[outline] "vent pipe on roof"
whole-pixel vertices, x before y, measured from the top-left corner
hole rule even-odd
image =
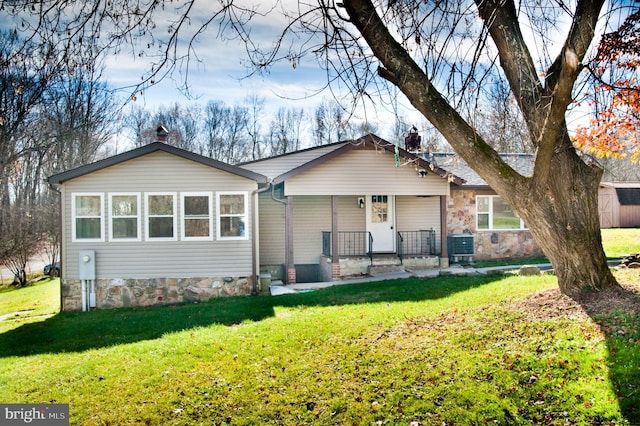
[[[159,125],[156,130],[156,141],[166,143],[169,132],[168,131],[164,126],[160,125]]]

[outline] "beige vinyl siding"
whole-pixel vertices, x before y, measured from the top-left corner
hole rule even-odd
[[[396,226],[398,231],[413,231],[434,229],[436,233],[436,247],[440,247],[441,237],[440,208],[440,200],[438,196],[430,197],[402,196],[396,197]]]
[[[285,264],[285,205],[273,200],[270,192],[266,192],[259,195],[259,205],[260,213],[259,217],[260,251],[260,262],[262,265]]]
[[[322,231],[331,231],[331,198],[328,196],[297,196],[293,198],[293,224],[294,264],[315,264],[319,263],[319,257],[322,252]]]
[[[78,251],[85,249],[96,250],[96,273],[99,278],[152,278],[175,277],[238,276],[248,276],[252,274],[251,255],[250,214],[253,208],[251,192],[258,187],[254,181],[163,152],[155,152],[64,182],[63,205],[66,225],[64,232],[63,271],[66,279],[76,279],[78,275]],[[215,236],[213,241],[180,241],[182,221],[180,195],[184,192],[212,192],[214,223],[217,210],[215,195],[217,191],[231,191],[246,192],[248,199],[246,230],[247,240],[216,241]],[[104,192],[102,227],[107,238],[104,243],[71,242],[71,194],[85,192]],[[141,192],[141,221],[138,225],[143,240],[138,242],[111,242],[108,237],[108,194],[117,192]],[[178,216],[176,233],[179,241],[147,241],[145,222],[146,192],[175,192]]]
[[[338,196],[338,227],[339,231],[366,231],[366,209],[360,209],[358,205],[358,196]]]
[[[285,184],[285,195],[352,195],[373,194],[400,195],[448,195],[449,189],[449,184],[447,180],[428,172],[424,178],[419,176],[413,163],[407,165],[402,158],[400,167],[395,167],[394,155],[386,150],[360,149],[354,149],[333,159],[304,172],[288,180]]]

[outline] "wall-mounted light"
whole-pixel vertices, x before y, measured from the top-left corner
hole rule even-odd
[[[358,200],[358,207],[361,209],[363,209],[365,205],[365,202],[364,197],[359,197]]]
[[[421,177],[425,177],[427,175],[427,171],[424,169],[419,169],[418,171],[417,169],[417,174]]]

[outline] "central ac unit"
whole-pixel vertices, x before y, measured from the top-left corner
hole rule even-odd
[[[472,257],[474,254],[474,236],[470,234],[451,234],[447,236],[447,251],[449,257],[453,257],[453,261],[457,263],[458,257],[469,257],[469,261],[472,261]]]

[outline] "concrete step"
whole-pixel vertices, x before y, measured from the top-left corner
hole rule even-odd
[[[395,264],[378,264],[370,265],[367,270],[367,274],[370,276],[375,276],[381,274],[391,273],[396,272],[404,272],[405,270],[404,266],[396,262]]]

